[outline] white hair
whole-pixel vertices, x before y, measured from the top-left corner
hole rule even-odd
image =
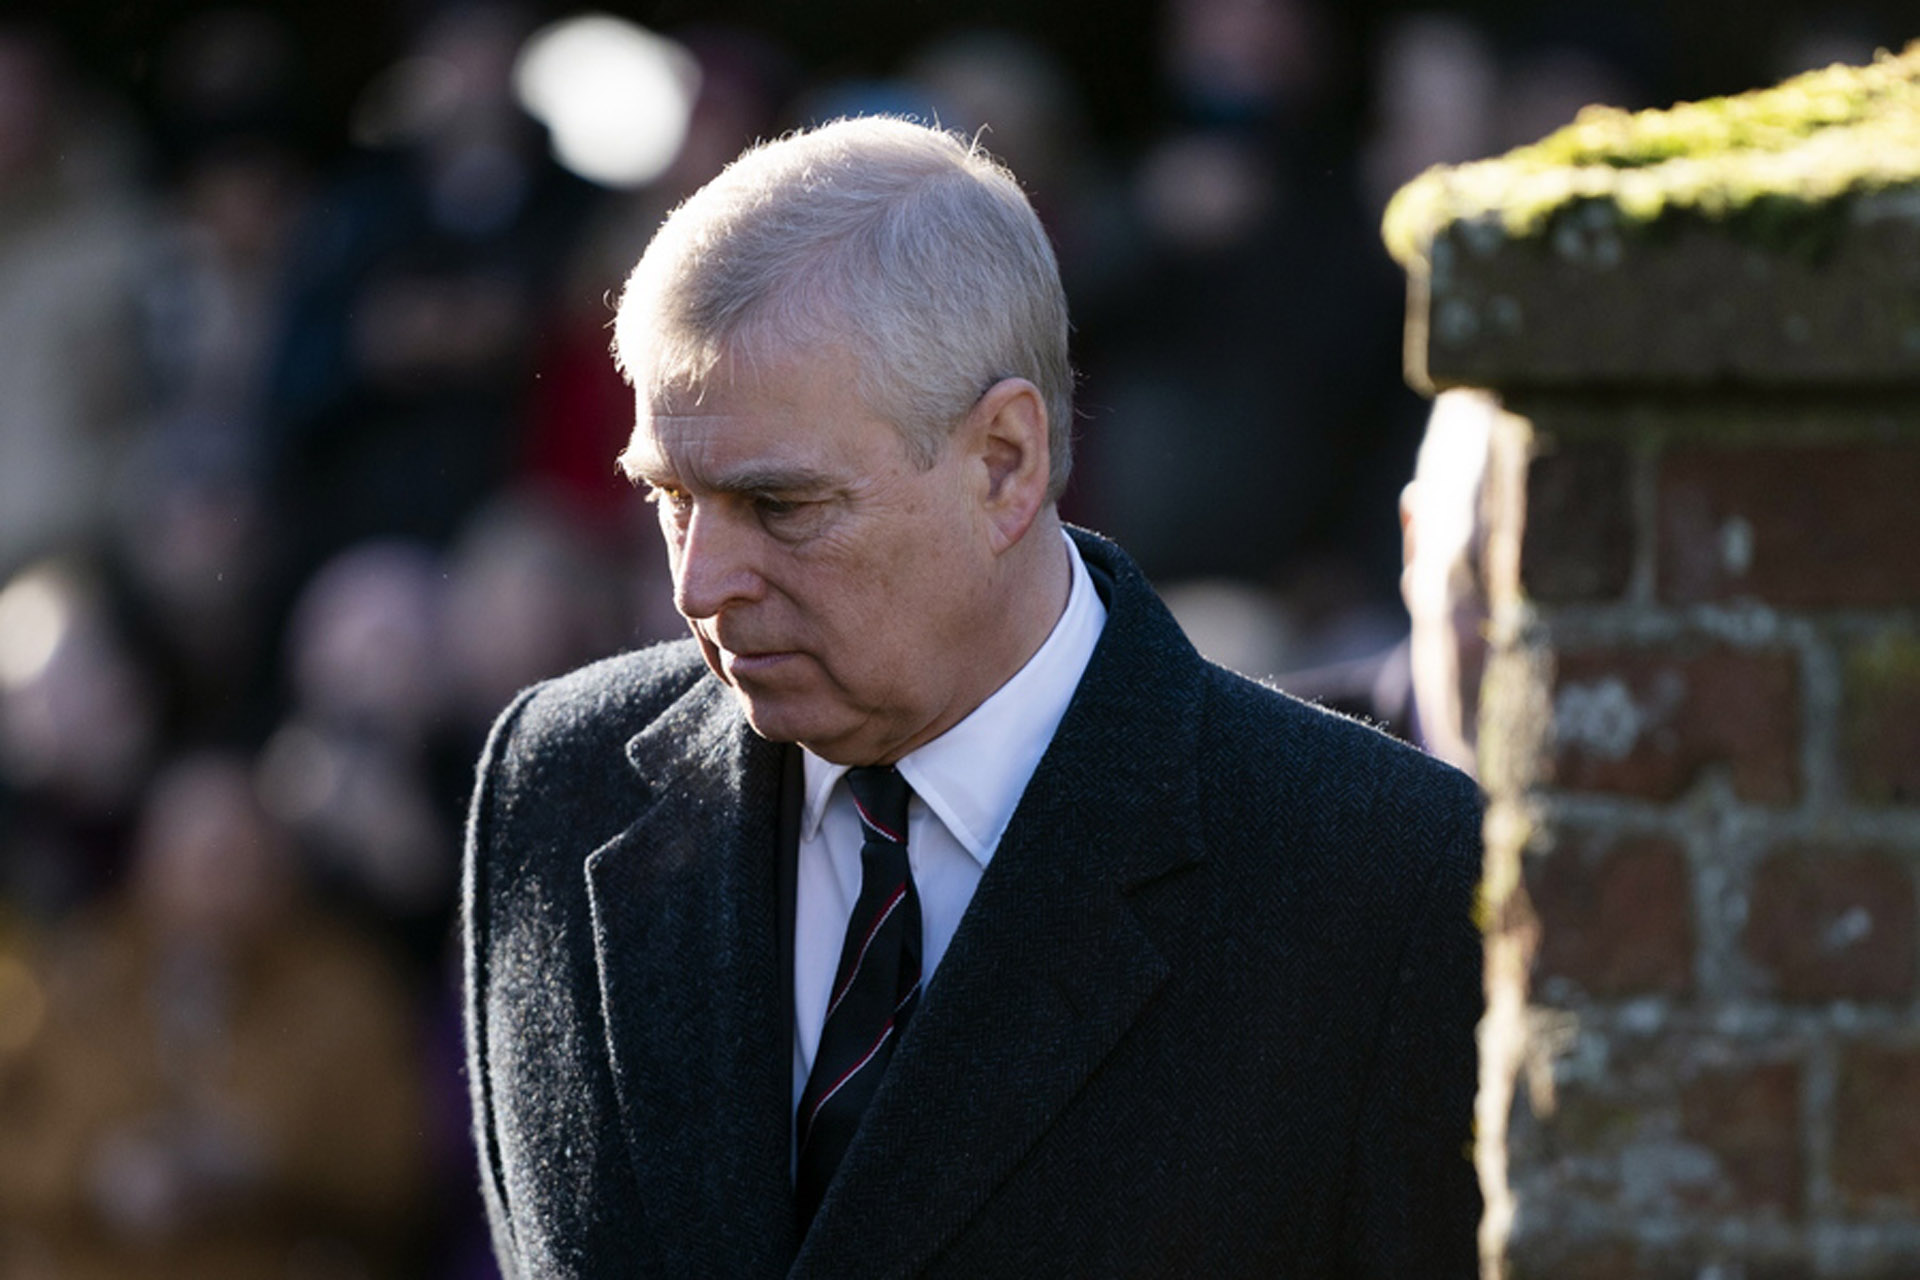
[[[1052,498],[1063,489],[1070,466],[1072,375],[1068,360],[1066,303],[1054,254],[1039,220],[1013,174],[966,138],[899,118],[848,118],[751,148],[668,216],[629,277],[615,318],[613,354],[623,374],[650,401],[697,391],[734,359],[751,362],[821,346],[839,346],[855,358],[859,392],[868,408],[895,424],[919,465],[932,465],[951,430],[989,386],[1007,377],[1025,377],[1037,386],[1049,417]]]

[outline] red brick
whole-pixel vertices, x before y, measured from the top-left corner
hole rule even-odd
[[[1771,1208],[1796,1217],[1805,1199],[1801,1143],[1801,1072],[1795,1063],[1765,1063],[1703,1070],[1685,1082],[1681,1089],[1681,1123],[1683,1136],[1712,1152],[1720,1164],[1724,1190],[1731,1195],[1732,1207],[1744,1210]]]
[[[1554,691],[1555,737],[1551,778],[1560,787],[1668,800],[1677,799],[1710,768],[1726,768],[1736,794],[1749,802],[1773,805],[1791,804],[1799,795],[1799,679],[1791,654],[1717,647],[1682,651],[1592,650],[1563,653],[1558,657]]]
[[[1856,799],[1873,804],[1920,804],[1920,639],[1908,634],[1888,634],[1853,648],[1845,657],[1842,748],[1849,788]],[[1900,558],[1920,558],[1910,552]]]
[[[1521,587],[1532,599],[1552,603],[1616,599],[1624,593],[1631,572],[1633,551],[1628,459],[1624,450],[1609,444],[1558,445],[1530,461],[1527,474],[1526,516],[1520,562]]]
[[[1662,460],[1658,490],[1658,585],[1661,598],[1678,604],[1747,598],[1790,608],[1871,607],[1904,606],[1920,601],[1920,503],[1920,449],[1910,445],[1762,445],[1675,450]]]
[[[1755,871],[1743,943],[1750,958],[1770,975],[1775,992],[1788,1000],[1903,1000],[1913,992],[1915,964],[1915,886],[1903,863],[1883,852],[1790,849],[1769,856]]]
[[[1835,1099],[1832,1174],[1835,1187],[1859,1207],[1889,1201],[1906,1214],[1920,1213],[1920,1045],[1890,1046],[1863,1042],[1850,1045],[1842,1055]]]
[[[1535,967],[1536,978],[1561,977],[1575,982],[1590,995],[1605,998],[1654,993],[1682,993],[1691,989],[1694,942],[1693,899],[1685,854],[1676,842],[1658,837],[1628,837],[1613,842],[1567,833],[1551,853],[1527,857],[1525,880],[1541,932]]]

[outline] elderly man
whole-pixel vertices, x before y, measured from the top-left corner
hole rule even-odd
[[[752,149],[669,218],[632,274],[616,322],[616,354],[637,392],[637,425],[621,463],[656,503],[689,640],[618,657],[526,692],[502,716],[481,765],[466,879],[469,1057],[485,1190],[503,1269],[513,1276],[1470,1276],[1479,1201],[1468,1148],[1481,954],[1471,914],[1479,851],[1476,793],[1464,776],[1394,742],[1203,662],[1120,549],[1058,520],[1071,416],[1065,303],[1046,236],[1012,176],[961,139],[900,121],[858,119]]]

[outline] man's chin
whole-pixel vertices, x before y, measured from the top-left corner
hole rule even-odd
[[[862,730],[867,722],[848,723],[846,713],[836,716],[817,707],[797,706],[786,700],[749,694],[734,687],[751,730],[770,742],[795,744],[832,763],[859,765],[874,762],[862,754]]]
[[[819,736],[820,725],[817,711],[810,713],[808,708],[794,705],[794,700],[764,693],[751,692],[735,684],[733,690],[750,726],[757,735],[774,742],[804,744]]]

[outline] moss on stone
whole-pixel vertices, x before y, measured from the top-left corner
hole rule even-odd
[[[1920,182],[1920,40],[1896,56],[1882,52],[1868,67],[1838,65],[1797,76],[1773,88],[1635,113],[1607,107],[1588,107],[1566,128],[1496,159],[1430,169],[1398,192],[1386,211],[1383,234],[1390,252],[1406,267],[1422,263],[1435,237],[1450,224],[1478,219],[1499,225],[1509,239],[1545,236],[1558,216],[1578,206],[1602,205],[1624,226],[1648,228],[1675,214],[1739,223],[1767,244],[1802,244],[1835,204],[1859,194]]]
[[[1900,631],[1881,635],[1852,649],[1845,661],[1846,698],[1842,710],[1842,729],[1852,770],[1851,789],[1855,799],[1875,805],[1910,804],[1920,800],[1910,784],[1915,772],[1906,766],[1920,742],[1916,713],[1920,713],[1920,638]]]

